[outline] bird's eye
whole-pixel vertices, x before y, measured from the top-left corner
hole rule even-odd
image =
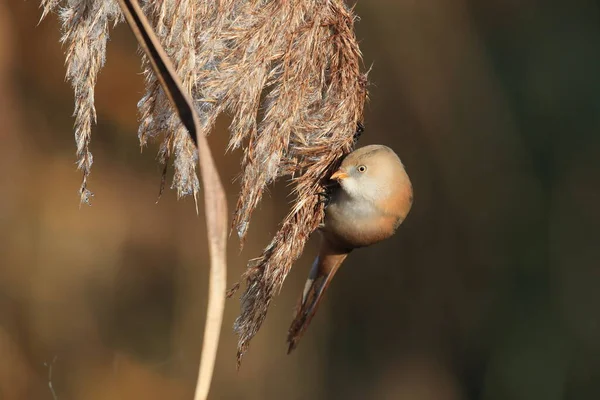
[[[367,169],[367,167],[365,165],[361,165],[357,167],[357,171],[363,173],[361,172],[365,172]]]

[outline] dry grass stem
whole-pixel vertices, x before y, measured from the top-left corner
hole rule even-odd
[[[198,135],[200,128],[198,116],[169,59],[157,39],[136,0],[118,0],[127,21],[149,61],[155,75],[171,104],[175,109],[192,140],[196,143],[204,189],[205,209],[209,242],[209,250],[211,263],[209,297],[202,354],[195,396],[195,400],[203,400],[207,398],[214,369],[224,309],[226,277],[227,204],[224,190],[211,154],[205,135]]]

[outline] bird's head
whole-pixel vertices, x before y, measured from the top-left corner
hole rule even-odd
[[[370,145],[357,149],[345,157],[337,171],[332,174],[330,179],[338,181],[343,190],[351,197],[375,200],[389,196],[393,191],[400,187],[410,183],[402,162],[393,150],[386,146],[380,145]]]

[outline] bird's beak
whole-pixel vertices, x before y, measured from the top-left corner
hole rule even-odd
[[[340,181],[346,178],[348,178],[348,174],[344,171],[340,169],[341,170],[338,170],[331,175],[330,180],[335,180]]]

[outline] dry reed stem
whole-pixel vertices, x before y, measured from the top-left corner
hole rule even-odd
[[[242,244],[248,232],[250,218],[268,184],[283,177],[291,177],[296,197],[292,210],[263,254],[251,262],[245,275],[247,287],[241,298],[241,313],[233,327],[240,337],[238,348],[238,365],[251,340],[262,324],[271,301],[280,290],[287,274],[322,217],[322,205],[317,200],[323,181],[340,157],[351,150],[357,123],[361,122],[366,93],[366,77],[361,71],[361,54],[353,31],[354,15],[342,0],[145,0],[144,7],[152,26],[182,81],[185,90],[191,92],[200,123],[198,136],[209,134],[218,115],[225,112],[232,116],[229,148],[243,148],[241,188],[231,228],[237,232]],[[108,21],[116,18],[112,0],[43,0],[45,14],[63,4],[62,13],[72,14],[90,4],[97,13],[81,13],[84,23],[63,18],[64,38],[79,51],[89,50],[87,63],[94,74],[85,75],[86,69],[71,61],[68,67],[76,95],[76,110],[84,115],[76,120],[79,155],[86,180],[91,159],[87,149],[91,122],[88,111],[93,109],[93,88],[97,71],[103,56]],[[139,135],[142,146],[150,139],[163,137],[159,158],[164,162],[174,158],[175,174],[172,185],[180,196],[198,193],[199,185],[195,171],[197,152],[169,105],[168,100],[145,58],[146,94],[138,105],[141,116]],[[82,26],[100,26],[97,34],[89,39]]]
[[[201,174],[204,188],[205,212],[209,242],[210,266],[210,276],[209,297],[203,347],[195,396],[195,400],[203,400],[207,398],[214,369],[224,308],[226,281],[227,206],[225,193],[204,134],[197,135],[200,130],[199,119],[187,94],[173,67],[149,25],[136,0],[118,0],[127,21],[144,51],[160,84],[197,147]]]

